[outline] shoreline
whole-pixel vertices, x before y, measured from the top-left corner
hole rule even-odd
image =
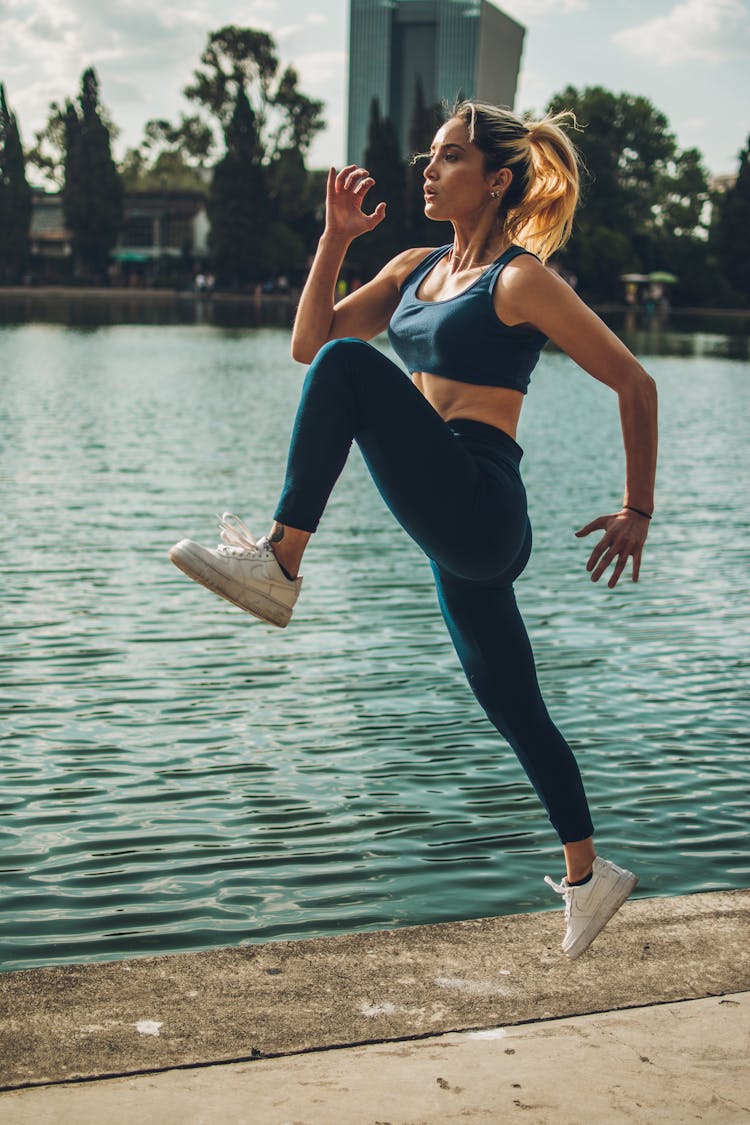
[[[173,302],[178,301],[206,305],[214,303],[233,302],[256,304],[265,303],[295,305],[299,296],[296,292],[284,293],[264,293],[258,294],[243,292],[217,291],[210,294],[200,294],[193,291],[165,288],[50,286],[0,287],[0,305],[5,297],[11,300],[60,300],[113,301]]]
[[[210,294],[198,294],[191,290],[161,288],[41,286],[0,286],[0,305],[12,301],[90,301],[107,302],[126,301],[131,302],[190,303],[206,306],[230,303],[257,305],[295,306],[299,298],[299,292],[258,294],[243,292],[217,291]],[[718,317],[733,320],[746,318],[750,322],[750,309],[671,306],[666,317],[674,316]],[[625,304],[602,302],[590,306],[599,314],[636,315],[644,311]],[[659,323],[659,318],[654,315],[653,321]]]
[[[0,973],[0,1091],[7,1092],[190,1068],[241,1063],[368,1045],[413,1041],[462,1032],[546,1022],[750,992],[750,890],[737,890],[628,901],[588,952],[571,963],[560,951],[563,926],[561,910],[223,948],[201,952],[57,966]]]

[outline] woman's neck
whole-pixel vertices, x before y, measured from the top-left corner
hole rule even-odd
[[[467,225],[459,225],[454,220],[454,244],[448,256],[450,273],[456,273],[487,266],[497,259],[508,247],[511,243],[493,216],[491,222],[481,221],[477,224]]]

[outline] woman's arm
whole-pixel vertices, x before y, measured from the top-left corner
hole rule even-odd
[[[300,299],[292,335],[292,357],[299,362],[310,363],[323,345],[329,340],[352,336],[366,341],[384,330],[398,302],[400,284],[428,250],[407,251],[389,262],[373,280],[335,304],[335,286],[346,253],[353,240],[378,226],[385,217],[385,204],[381,202],[370,216],[362,211],[364,197],[375,181],[364,169],[349,165],[337,174],[334,169],[329,169],[326,202],[326,225]]]
[[[653,510],[657,447],[657,385],[622,342],[577,296],[565,282],[532,258],[524,256],[506,266],[496,288],[495,298],[497,314],[507,323],[529,323],[534,325],[592,376],[613,389],[618,396],[626,462],[626,478],[622,511],[597,518],[576,533],[581,537],[599,529],[605,533],[592,552],[586,566],[596,582],[614,560],[615,566],[608,583],[610,588],[616,584],[630,556],[633,563],[633,581],[638,580],[642,550],[648,532],[649,520],[631,508],[650,514]]]

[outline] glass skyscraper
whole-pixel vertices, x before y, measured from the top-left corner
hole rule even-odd
[[[349,103],[347,157],[349,163],[363,162],[372,98],[378,98],[382,115],[390,117],[399,137],[403,156],[407,155],[417,79],[421,80],[426,104],[455,101],[456,96],[473,97],[499,105],[513,107],[525,29],[486,0],[350,0]]]

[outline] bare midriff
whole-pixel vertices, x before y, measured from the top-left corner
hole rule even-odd
[[[426,373],[416,372],[411,376],[414,384],[441,417],[447,422],[458,419],[470,419],[488,424],[504,431],[515,439],[524,396],[521,392],[508,388],[480,386]]]

